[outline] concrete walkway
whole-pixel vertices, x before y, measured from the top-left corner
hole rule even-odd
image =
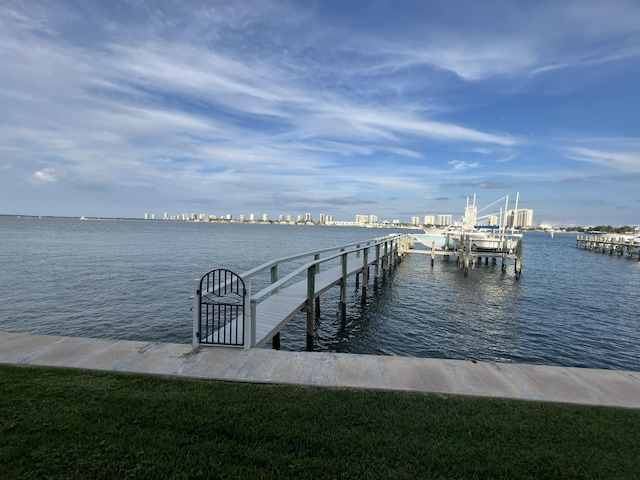
[[[60,367],[122,372],[130,372],[232,381],[411,391],[442,394],[465,395],[636,408],[640,408],[640,372],[620,371],[483,362],[329,353],[276,351],[264,349],[245,350],[220,347],[202,347],[195,350],[191,345],[107,340],[0,332],[0,364]]]

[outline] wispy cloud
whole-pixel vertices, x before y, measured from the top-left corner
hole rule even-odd
[[[477,162],[470,162],[455,160],[453,160],[448,162],[449,165],[452,165],[454,171],[461,171],[478,168],[481,165]]]
[[[615,1],[605,5],[549,2],[529,7],[507,2],[487,6],[468,1],[462,9],[413,3],[401,9],[383,2],[357,7],[346,3],[342,8],[277,0],[244,0],[209,3],[83,2],[82,6],[65,0],[18,2],[8,1],[0,6],[0,163],[0,198],[21,198],[26,206],[41,192],[55,188],[60,200],[38,203],[63,209],[78,203],[73,192],[96,193],[95,204],[107,197],[105,192],[118,192],[117,202],[138,214],[143,205],[158,203],[181,210],[225,198],[229,206],[281,208],[283,203],[333,206],[337,212],[353,213],[349,206],[379,204],[393,212],[409,212],[447,188],[452,200],[469,188],[511,188],[515,182],[533,197],[540,185],[572,180],[592,185],[603,170],[637,174],[639,147],[580,141],[598,131],[613,137],[609,124],[579,122],[585,107],[569,97],[562,105],[573,113],[563,118],[552,103],[544,103],[547,90],[527,94],[539,86],[536,79],[546,78],[550,85],[563,70],[579,66],[582,73],[599,72],[606,93],[618,91],[606,82],[613,76],[599,66],[616,62],[632,74],[640,46],[637,22],[640,7],[634,2]]]
[[[578,161],[590,163],[608,169],[613,169],[625,173],[640,174],[640,150],[630,152],[610,151],[598,150],[589,148],[577,147],[568,148],[570,158]]]

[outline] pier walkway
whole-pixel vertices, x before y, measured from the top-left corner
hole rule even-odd
[[[0,364],[70,368],[148,374],[216,380],[329,387],[375,389],[421,392],[435,394],[477,396],[633,408],[640,409],[640,372],[620,371],[454,360],[311,352],[289,352],[266,349],[242,349],[221,347],[199,348],[184,344],[178,344],[36,335],[0,332]]]
[[[241,346],[245,348],[264,347],[270,340],[274,349],[280,349],[280,330],[300,312],[305,312],[307,317],[307,350],[313,350],[314,323],[320,312],[320,295],[335,286],[340,285],[340,305],[342,316],[346,317],[347,279],[355,275],[356,289],[360,288],[363,302],[366,298],[371,267],[373,270],[373,285],[376,290],[379,277],[388,274],[413,245],[414,237],[409,234],[394,234],[365,241],[287,257],[268,262],[241,274],[222,269],[212,270],[196,281],[194,300],[193,346],[216,345]],[[292,271],[281,278],[279,276],[286,267]]]

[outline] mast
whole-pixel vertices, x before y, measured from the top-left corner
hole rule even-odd
[[[518,215],[518,206],[519,196],[519,192],[517,192],[516,197],[515,207],[514,214],[514,219],[512,227],[512,236],[514,233],[516,220]]]

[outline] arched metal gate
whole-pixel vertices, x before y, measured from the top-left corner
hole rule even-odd
[[[232,271],[224,269],[217,269],[209,272],[201,278],[197,294],[199,299],[198,306],[198,331],[195,332],[200,344],[244,346],[244,314],[246,293],[247,293],[243,279]]]

